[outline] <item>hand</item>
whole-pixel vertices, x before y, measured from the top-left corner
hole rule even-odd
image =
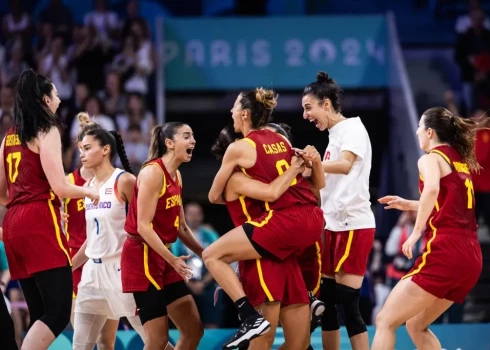
[[[193,295],[201,295],[204,291],[206,286],[205,285],[202,281],[190,281],[188,284],[188,286],[191,291]]]
[[[310,145],[308,145],[304,148],[303,153],[303,158],[308,161],[315,162],[320,162],[323,160],[322,159],[319,153],[315,147]]]
[[[405,256],[411,260],[413,256],[412,251],[413,253],[413,247],[420,237],[420,233],[418,233],[412,232],[412,233],[402,246],[402,251]]]
[[[66,212],[61,212],[61,223],[64,224],[68,223],[69,214],[65,213]]]
[[[391,195],[390,195],[377,199],[379,203],[383,204],[387,204],[387,206],[383,208],[385,209],[397,209],[399,210],[406,211],[410,210],[410,201],[400,197]]]
[[[91,199],[93,204],[96,205],[99,203],[100,197],[99,191],[94,187],[89,187],[88,190],[88,192],[86,196],[87,198]]]
[[[299,156],[293,156],[291,160],[291,167],[293,167],[297,173],[301,173],[304,171],[305,167],[305,162],[303,158]]]
[[[189,281],[192,276],[192,268],[187,265],[186,266],[185,260],[189,259],[191,255],[186,255],[188,256],[180,256],[175,258],[171,263],[171,265],[182,278],[187,282]]]

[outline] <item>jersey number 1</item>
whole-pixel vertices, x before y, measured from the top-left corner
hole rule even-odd
[[[468,209],[473,209],[473,200],[474,192],[473,183],[470,179],[466,179],[465,181],[465,185],[467,189],[467,195],[468,199],[467,206]]]
[[[278,172],[279,175],[282,175],[290,166],[288,162],[284,159],[283,159],[276,162],[276,168]],[[292,181],[290,186],[293,186],[297,184],[297,180],[295,177],[293,181]]]
[[[6,159],[8,164],[8,169],[9,179],[12,184],[16,181],[18,174],[18,170],[19,164],[21,160],[22,155],[21,152],[13,152],[8,154]]]

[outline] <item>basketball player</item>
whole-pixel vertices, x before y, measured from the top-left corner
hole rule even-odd
[[[99,196],[96,190],[77,186],[66,181],[61,160],[60,121],[55,114],[60,102],[56,88],[50,80],[27,69],[22,74],[17,85],[15,110],[12,126],[7,133],[0,150],[0,204],[6,205],[8,210],[3,223],[4,241],[12,279],[20,281],[30,315],[30,326],[23,343],[23,349],[46,349],[64,329],[70,320],[72,293],[72,284],[71,261],[64,236],[60,228],[60,202],[58,197],[67,198],[87,197],[97,203]]]
[[[147,338],[145,349],[166,349],[168,341],[168,328],[167,313],[181,334],[175,348],[196,349],[203,334],[203,330],[196,304],[185,283],[193,274],[184,261],[190,256],[175,257],[169,250],[170,244],[176,241],[177,237],[198,256],[202,255],[202,247],[186,224],[182,204],[182,180],[178,167],[183,163],[191,160],[196,141],[191,128],[186,124],[178,122],[169,122],[153,129],[148,160],[141,170],[136,181],[125,227],[128,237],[124,245],[121,264],[123,292],[133,294]]]
[[[360,291],[367,265],[367,261],[374,241],[375,221],[370,202],[369,182],[372,154],[369,136],[364,126],[359,118],[345,118],[341,113],[340,97],[341,89],[327,73],[319,72],[316,81],[306,86],[303,93],[302,104],[304,111],[303,117],[313,123],[320,131],[329,130],[329,143],[325,152],[323,166],[325,174],[326,185],[321,191],[321,204],[325,220],[325,244],[322,265],[322,280],[320,298],[327,305],[322,320],[322,339],[324,349],[340,349],[340,328],[336,304],[343,305],[345,317],[344,321],[353,350],[369,350],[369,342],[366,327],[359,310]]]
[[[263,202],[264,215],[254,218],[224,235],[205,250],[203,256],[206,266],[218,283],[234,302],[239,312],[242,325],[235,335],[222,348],[227,349],[239,347],[269,330],[270,324],[254,308],[246,296],[238,278],[229,264],[236,261],[257,259],[263,257],[275,258],[283,260],[320,240],[323,222],[323,216],[315,198],[303,177],[299,175],[280,199],[274,202]],[[230,145],[224,155],[221,167],[214,180],[209,196],[211,202],[223,202],[222,194],[227,181],[237,166],[250,177],[268,184],[289,167],[294,152],[286,138],[263,127],[270,121],[272,111],[276,105],[276,96],[273,90],[259,89],[240,93],[232,110],[235,131],[240,132],[247,137]],[[306,153],[302,156],[309,162],[311,154]],[[313,166],[319,167],[321,172],[321,162],[313,162]]]
[[[88,183],[88,187],[96,188],[100,195],[100,201],[97,206],[85,200],[85,214],[87,230],[87,238],[74,259],[74,267],[78,266],[81,259],[88,260],[83,269],[81,281],[79,285],[75,308],[73,350],[92,350],[107,319],[118,320],[125,316],[144,341],[144,332],[140,321],[136,314],[136,305],[132,295],[122,293],[120,266],[122,247],[126,237],[124,227],[126,216],[126,208],[132,197],[135,178],[126,155],[121,137],[118,132],[111,132],[101,129],[96,129],[86,133],[81,143],[81,160],[84,167],[93,171],[94,176]],[[112,160],[118,153],[125,170],[114,168]]]
[[[394,196],[381,197],[380,202],[387,205],[386,209],[412,210],[417,212],[417,219],[412,233],[402,247],[404,255],[412,259],[412,250],[415,244],[420,238],[423,230],[427,241],[426,247],[410,272],[401,279],[391,292],[376,319],[376,331],[371,350],[395,349],[395,330],[406,322],[407,331],[418,349],[441,349],[441,344],[428,327],[455,302],[462,303],[469,292],[476,284],[482,269],[482,256],[477,234],[473,185],[470,172],[477,170],[479,166],[476,160],[474,149],[475,122],[470,119],[463,119],[454,115],[443,107],[437,107],[426,110],[420,119],[417,135],[421,149],[427,153],[418,160],[418,167],[420,175],[419,186],[421,193],[419,201],[408,200]]]
[[[87,236],[86,230],[85,207],[84,198],[76,199],[64,199],[64,212],[69,216],[69,220],[65,221],[64,228],[72,260],[85,241]],[[110,349],[114,347],[119,321],[115,320],[107,319],[98,339],[97,344],[97,349]],[[77,138],[78,145],[81,149],[81,142],[87,132],[97,129],[101,129],[100,125],[90,121],[89,115],[85,112],[79,112],[76,117],[80,125],[80,129]],[[67,177],[70,182],[78,186],[82,186],[94,176],[93,169],[88,169],[82,165],[82,166],[71,173]],[[78,293],[78,286],[81,280],[83,265],[73,271],[73,298],[71,317],[72,326],[74,326],[74,318],[75,300]]]
[[[295,349],[305,349],[309,341],[310,330],[309,325],[310,318],[308,304],[308,297],[301,269],[295,256],[291,256],[283,262],[265,258],[253,260],[239,261],[239,268],[240,280],[247,296],[254,307],[263,311],[264,318],[271,323],[271,331],[262,337],[254,339],[250,344],[249,350],[271,348],[273,343],[279,318],[284,329],[286,343],[288,348]],[[259,201],[275,201],[286,191],[298,173],[302,173],[304,169],[304,160],[297,159],[291,163],[291,167],[269,184],[254,180],[239,171],[235,171],[227,182],[224,194],[228,210],[233,221],[236,226],[244,224],[249,218],[259,216],[264,212]],[[222,130],[211,151],[220,160],[229,146],[240,136],[233,133],[229,126]],[[287,137],[284,129],[279,125],[271,123],[266,127]],[[322,175],[319,187],[324,186]],[[318,268],[317,275],[320,280],[320,272]],[[318,154],[318,161],[322,160]],[[316,259],[315,255],[309,258]],[[314,188],[317,192],[320,188]]]

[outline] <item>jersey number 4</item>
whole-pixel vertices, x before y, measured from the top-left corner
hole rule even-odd
[[[276,168],[278,172],[279,175],[282,175],[290,166],[288,162],[284,159],[283,159],[276,162]],[[293,186],[297,184],[297,179],[295,178],[291,183],[290,187],[291,186]]]
[[[474,192],[473,183],[470,179],[466,179],[465,181],[465,185],[467,189],[467,195],[468,199],[467,206],[468,209],[473,209],[473,200]]]
[[[19,164],[21,160],[22,155],[21,152],[13,152],[8,154],[6,159],[8,164],[8,169],[9,179],[12,184],[16,181],[18,174],[18,170]]]

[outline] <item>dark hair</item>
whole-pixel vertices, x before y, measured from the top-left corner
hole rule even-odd
[[[277,103],[277,98],[278,96],[275,91],[261,88],[257,88],[254,90],[240,92],[241,98],[240,102],[243,109],[249,110],[251,118],[252,126],[255,129],[259,128],[264,126],[272,120],[271,114]]]
[[[152,130],[150,145],[148,156],[146,163],[154,159],[160,158],[167,152],[167,148],[165,142],[166,138],[167,139],[173,140],[176,134],[178,129],[188,124],[181,122],[167,122],[166,124],[160,125],[155,126]]]
[[[474,144],[476,130],[479,124],[471,119],[465,119],[453,115],[448,109],[441,107],[435,107],[427,110],[423,113],[425,129],[430,128],[434,130],[440,142],[447,143],[452,147],[456,149],[468,166],[471,171],[477,171],[480,167],[476,159]]]
[[[292,137],[291,128],[288,124],[282,123],[269,123],[268,126],[274,129],[276,133],[280,134],[285,137],[290,141],[292,141]]]
[[[223,128],[215,142],[212,147],[211,150],[212,155],[216,157],[216,159],[220,160],[223,158],[226,151],[229,145],[239,139],[244,137],[241,133],[236,133],[232,124],[230,124]]]
[[[31,68],[22,73],[17,84],[16,89],[14,113],[12,124],[16,131],[23,146],[28,142],[37,137],[39,132],[43,132],[47,133],[53,126],[61,129],[61,123],[58,117],[48,109],[43,100],[44,96],[51,96],[53,91],[53,85],[50,79],[36,73]]]
[[[77,135],[77,142],[81,142],[85,135],[92,130],[101,129],[103,128],[98,124],[90,120],[90,118],[87,112],[79,112],[75,117],[76,120],[78,120],[80,127],[79,131]]]
[[[118,154],[124,169],[126,171],[129,173],[134,174],[134,173],[127,157],[123,141],[121,135],[116,131],[109,131],[99,128],[87,132],[84,136],[90,136],[99,142],[101,146],[109,145],[111,149],[110,156],[112,161],[116,154]]]
[[[342,90],[336,83],[334,79],[330,78],[326,72],[319,72],[317,75],[317,80],[307,85],[304,90],[303,95],[304,96],[312,94],[322,103],[327,99],[329,99],[335,112],[341,112],[341,107],[340,103],[342,94]]]

